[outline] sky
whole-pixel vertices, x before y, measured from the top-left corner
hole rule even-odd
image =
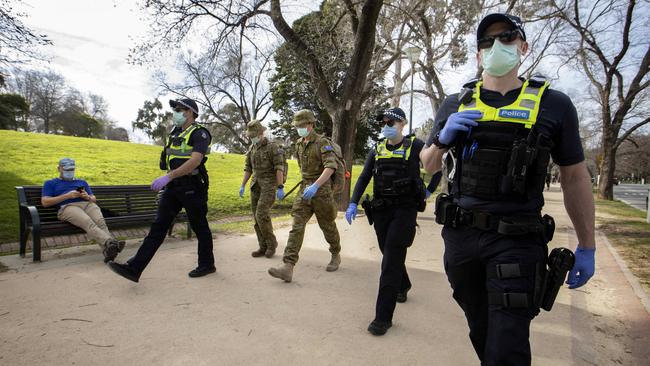
[[[126,62],[129,50],[135,44],[134,40],[146,34],[147,24],[140,19],[139,12],[134,1],[99,0],[95,1],[65,0],[26,0],[22,2],[22,10],[29,15],[24,21],[27,26],[47,35],[55,45],[42,48],[44,54],[51,57],[49,67],[62,74],[66,79],[68,84],[83,92],[90,92],[103,96],[109,104],[108,115],[117,122],[118,126],[126,128],[132,136],[132,140],[143,142],[148,139],[141,133],[132,134],[131,124],[145,100],[155,98],[157,94],[150,70],[145,67],[132,65]]]
[[[54,42],[52,46],[43,47],[42,51],[50,60],[45,66],[54,70],[65,77],[68,84],[83,92],[90,92],[103,96],[108,103],[108,115],[117,122],[118,126],[126,128],[133,142],[151,142],[142,132],[132,130],[131,123],[136,118],[138,109],[142,106],[145,100],[151,100],[158,96],[157,86],[153,79],[152,71],[157,67],[168,73],[174,73],[173,56],[155,65],[143,66],[132,65],[127,63],[129,48],[137,45],[137,40],[145,37],[149,31],[149,26],[136,2],[131,0],[24,0],[16,2],[17,8],[27,14],[24,23],[29,27],[48,36]],[[295,0],[289,11],[285,12],[286,19],[291,22],[299,16],[318,6],[318,2],[308,3]],[[172,95],[162,95],[161,100],[165,106]]]
[[[42,52],[51,58],[47,66],[62,74],[70,85],[83,92],[90,92],[103,96],[108,103],[108,115],[121,127],[126,128],[133,142],[151,142],[141,131],[133,131],[131,125],[144,101],[158,97],[157,86],[153,79],[152,70],[158,67],[167,72],[174,74],[171,56],[155,65],[139,66],[126,63],[129,48],[137,45],[137,40],[145,37],[149,31],[149,26],[135,0],[25,0],[16,2],[19,9],[29,15],[24,21],[27,26],[47,35],[54,42],[53,46],[44,47]],[[470,52],[468,65],[455,70],[445,70],[444,81],[448,92],[453,93],[467,80],[472,77],[475,68],[474,55]],[[289,23],[318,6],[318,1],[289,0],[283,4],[288,8],[284,15]],[[413,128],[417,127],[433,114],[427,99],[416,94],[413,112]],[[410,106],[409,95],[402,97],[401,106],[408,115]],[[567,85],[563,90],[571,95],[575,85]],[[160,98],[165,106],[171,95],[165,95]],[[415,78],[415,89],[422,88],[418,83],[419,74]]]

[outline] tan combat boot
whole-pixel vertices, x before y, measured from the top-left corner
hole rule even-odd
[[[269,268],[268,273],[273,277],[278,278],[283,280],[286,282],[290,282],[292,281],[292,277],[294,265],[290,263],[283,263],[282,265],[276,268]]]
[[[341,262],[340,254],[336,253],[338,254],[332,254],[331,260],[330,261],[326,268],[326,271],[331,272],[335,271],[338,269]]]

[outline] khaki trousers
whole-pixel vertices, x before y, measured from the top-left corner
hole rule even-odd
[[[107,227],[99,206],[91,202],[72,202],[74,203],[67,204],[59,209],[58,214],[59,220],[68,222],[84,230],[90,239],[91,239],[98,243],[101,248],[104,248],[108,240],[113,239]]]

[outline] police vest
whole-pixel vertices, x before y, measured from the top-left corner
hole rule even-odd
[[[193,132],[200,128],[204,128],[203,126],[197,123],[192,123],[186,130],[181,132],[178,136],[169,135],[165,151],[166,157],[167,169],[171,169],[171,163],[173,159],[175,163],[180,163],[176,166],[179,166],[191,157],[193,146],[189,144],[189,140]],[[204,164],[208,157],[204,157],[202,164]],[[206,155],[210,153],[209,147]]]
[[[387,143],[386,139],[380,140],[375,147],[375,163],[373,173],[373,186],[374,196],[379,198],[384,197],[389,198],[393,197],[406,196],[415,194],[418,188],[418,184],[419,175],[413,177],[408,168],[409,166],[408,162],[410,157],[412,147],[415,136],[407,135],[404,139],[401,147],[392,151],[387,148]]]
[[[476,82],[472,87],[471,99],[462,101],[458,111],[475,110],[482,112],[482,117],[476,121],[479,123],[466,134],[459,136],[454,147],[457,164],[453,185],[457,194],[498,201],[523,201],[538,197],[542,194],[544,182],[552,144],[549,136],[537,133],[536,127],[542,95],[549,85],[548,81],[538,77],[524,81],[520,94],[514,103],[500,108],[494,108],[482,102],[480,96],[481,81]]]

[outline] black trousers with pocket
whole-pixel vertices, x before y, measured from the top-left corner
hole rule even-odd
[[[488,267],[500,264],[516,264],[532,265],[546,260],[548,250],[546,243],[541,235],[533,234],[506,236],[493,231],[484,231],[469,227],[457,228],[445,226],[442,231],[445,246],[444,261],[445,270],[453,291],[453,296],[464,312],[469,326],[469,336],[476,353],[483,366],[531,365],[531,355],[529,339],[530,322],[539,312],[539,308],[533,306],[523,307],[507,307],[501,304],[488,304],[488,293],[503,293],[508,292],[533,294],[535,286],[535,274],[527,275],[521,277],[501,279],[486,275]]]
[[[376,306],[376,313],[375,320],[382,321],[392,321],[393,315],[396,305],[397,293],[406,291],[412,287],[405,265],[407,250],[413,242],[416,230],[417,207],[411,206],[391,206],[373,209],[374,228],[377,236],[379,247],[383,255],[381,265],[381,271]]]
[[[198,176],[192,176],[174,180],[168,184],[163,193],[159,204],[156,218],[136,255],[127,261],[130,267],[138,273],[142,273],[153,257],[163,242],[171,224],[180,210],[184,208],[187,214],[190,225],[198,240],[198,267],[213,267],[214,263],[212,234],[207,221],[207,188]]]

